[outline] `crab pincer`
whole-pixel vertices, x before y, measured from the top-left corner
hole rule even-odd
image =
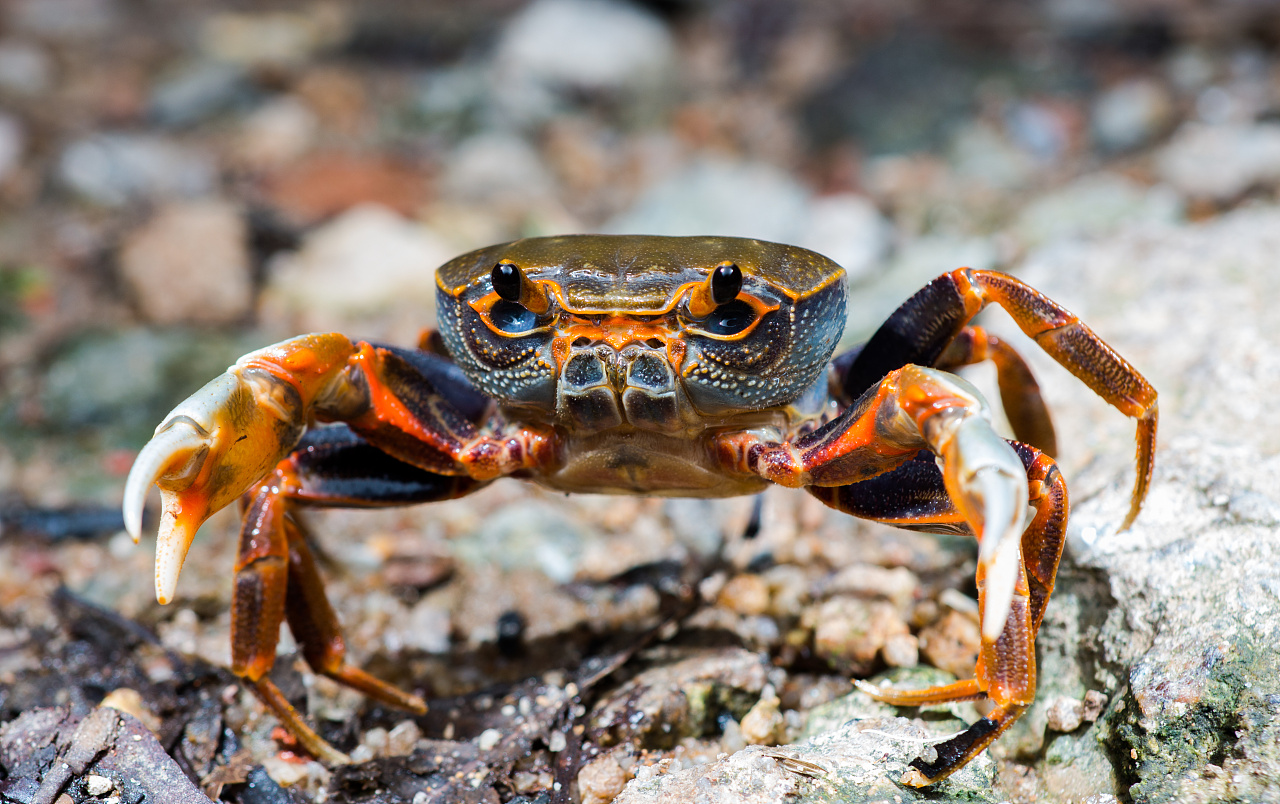
[[[163,605],[173,598],[179,574],[196,531],[211,515],[237,499],[293,449],[309,423],[309,404],[345,363],[324,359],[350,342],[335,343],[332,336],[309,336],[303,348],[269,347],[246,356],[179,405],[164,420],[140,453],[126,480],[124,511],[126,528],[135,541],[139,541],[147,492],[153,483],[161,489],[162,507],[156,558],[156,597]]]

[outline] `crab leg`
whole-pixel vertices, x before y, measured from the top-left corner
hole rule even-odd
[[[1019,540],[1024,524],[1028,494],[1025,470],[1017,454],[991,427],[989,410],[975,388],[957,376],[917,366],[907,366],[892,373],[837,418],[792,444],[766,443],[750,432],[723,436],[717,442],[721,462],[731,469],[757,474],[777,484],[791,487],[840,486],[859,483],[895,469],[925,448],[942,460],[945,491],[966,525],[979,537],[979,569],[988,579],[988,593],[982,611],[984,637],[993,641],[999,636],[1011,607],[1018,578]]]
[[[948,371],[989,360],[995,365],[1002,407],[1017,440],[1034,446],[1053,457],[1057,452],[1056,434],[1038,384],[1025,361],[1009,344],[981,327],[967,326],[953,339],[936,363],[936,367]]]
[[[232,672],[249,682],[257,695],[313,755],[333,764],[346,760],[310,727],[267,676],[275,661],[280,623],[285,619],[312,669],[387,704],[421,714],[427,710],[424,702],[348,664],[340,624],[327,598],[305,535],[291,510],[297,505],[368,507],[433,501],[461,496],[482,485],[467,477],[435,475],[397,461],[376,449],[343,426],[310,432],[292,455],[244,499],[247,504],[242,527],[232,606]]]
[[[1013,723],[1033,701],[1036,685],[1036,664],[1034,644],[1054,582],[1065,538],[1068,503],[1066,488],[1056,465],[1046,453],[1022,444],[1012,444],[1027,473],[1030,502],[1037,512],[1021,537],[1021,554],[1010,612],[998,637],[992,641],[985,632],[973,678],[921,690],[884,689],[859,681],[854,684],[873,697],[897,706],[923,706],[986,697],[997,707],[960,734],[936,746],[938,756],[932,763],[916,758],[902,782],[919,788],[940,780],[966,764]],[[888,474],[861,483],[837,487],[811,487],[807,490],[831,507],[859,517],[919,530],[955,531],[963,526],[963,520],[947,493],[942,473],[931,463],[913,459]],[[985,612],[989,594],[986,567],[979,566],[977,578],[981,610]]]
[[[481,436],[456,402],[466,403],[465,394],[438,388],[429,364],[435,357],[350,341],[340,334],[315,334],[288,340],[242,357],[229,370],[171,412],[142,451],[127,481],[124,510],[130,533],[138,539],[148,486],[153,482],[161,488],[163,507],[157,556],[156,592],[162,604],[172,599],[181,567],[195,532],[207,518],[248,490],[294,448],[305,429],[314,421],[344,421],[382,451],[429,472],[487,480],[552,459],[546,434],[525,429],[498,436]]]
[[[1127,529],[1136,517],[1147,492],[1153,467],[1158,415],[1157,393],[1142,375],[1069,311],[1015,278],[999,272],[961,268],[936,279],[901,305],[852,359],[836,360],[844,368],[839,379],[845,398],[854,399],[879,382],[886,374],[907,364],[938,366],[947,358],[947,348],[976,314],[993,302],[1004,308],[1026,334],[1098,395],[1126,415],[1138,419],[1136,460],[1137,472],[1130,509],[1120,529]]]

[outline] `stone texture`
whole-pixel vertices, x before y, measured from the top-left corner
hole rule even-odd
[[[159,324],[224,324],[244,319],[249,313],[253,298],[253,279],[244,220],[235,205],[225,201],[208,200],[172,204],[160,209],[154,217],[126,239],[120,254],[120,270],[142,314],[148,321]]]

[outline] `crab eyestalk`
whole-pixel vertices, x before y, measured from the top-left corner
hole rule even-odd
[[[155,437],[142,449],[126,481],[123,510],[127,531],[138,542],[147,493],[153,482],[161,489],[162,513],[158,533],[155,582],[157,598],[163,605],[173,598],[177,581],[196,531],[213,513],[229,504],[270,471],[297,442],[304,429],[301,400],[294,387],[267,372],[235,366],[176,407],[157,429]]]

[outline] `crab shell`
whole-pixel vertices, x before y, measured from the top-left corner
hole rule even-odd
[[[453,358],[479,388],[524,418],[553,422],[582,435],[625,426],[671,434],[697,432],[755,411],[788,406],[809,395],[821,396],[827,365],[841,334],[845,318],[844,269],[822,255],[797,247],[749,239],[580,235],[522,240],[478,250],[452,260],[436,272],[442,335]],[[515,264],[545,301],[539,314],[504,301],[493,288],[491,274],[498,263]],[[742,288],[733,302],[701,310],[696,296],[716,266],[732,264],[742,270]]]

